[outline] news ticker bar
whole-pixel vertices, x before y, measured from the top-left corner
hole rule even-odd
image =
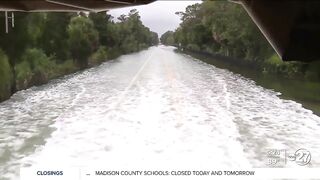
[[[212,180],[213,178],[218,179],[287,179],[320,179],[320,168],[264,168],[240,169],[225,169],[189,170],[191,169],[183,170],[146,170],[141,169],[137,170],[114,170],[99,168],[53,168],[33,167],[31,168],[20,168],[20,180],[94,180],[111,179],[109,180],[118,179],[140,179],[159,179],[190,179],[199,178],[204,180],[208,179]]]

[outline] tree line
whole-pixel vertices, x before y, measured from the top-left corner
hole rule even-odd
[[[289,78],[295,78],[306,79],[315,81],[319,81],[320,77],[320,65],[319,61],[308,64],[299,62],[284,62],[278,58],[273,49],[245,11],[242,6],[226,1],[212,1],[206,0],[199,4],[199,3],[188,6],[184,12],[175,13],[181,17],[182,22],[178,28],[174,31],[169,31],[163,34],[160,39],[162,44],[176,46],[181,49],[209,54],[235,58],[240,63],[255,64],[256,66],[261,72],[266,73],[279,74]]]
[[[13,93],[19,90],[25,89],[31,86],[45,83],[49,80],[59,76],[71,73],[100,63],[109,59],[113,59],[123,54],[135,52],[154,45],[158,44],[158,35],[143,25],[137,10],[133,9],[126,15],[122,15],[116,20],[110,15],[105,12],[101,13],[22,13],[24,12],[15,13],[15,27],[11,29],[9,33],[5,33],[5,28],[0,28],[0,101],[8,98]],[[0,17],[0,21],[4,23],[4,13]]]

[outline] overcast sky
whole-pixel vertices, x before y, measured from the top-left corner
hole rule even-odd
[[[191,0],[187,1],[179,0],[174,1],[172,0],[159,0],[155,2],[147,5],[124,8],[119,9],[111,10],[107,12],[116,18],[122,14],[128,14],[128,12],[132,9],[137,9],[139,12],[142,21],[145,26],[149,27],[152,31],[157,32],[160,36],[164,33],[169,30],[174,30],[178,27],[180,23],[180,19],[179,16],[175,15],[175,12],[184,11],[187,6],[193,4],[197,3],[201,3],[201,1]]]

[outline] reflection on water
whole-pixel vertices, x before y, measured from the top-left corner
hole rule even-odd
[[[320,144],[318,140],[320,136],[320,118],[294,101],[279,98],[279,93],[259,86],[252,80],[231,72],[174,52],[173,48],[160,46],[151,48],[143,52],[127,55],[94,68],[51,82],[46,85],[19,92],[9,100],[0,104],[0,172],[4,172],[3,179],[17,179],[19,166],[35,166],[39,165],[54,166],[95,166],[107,168],[155,168],[159,167],[174,168],[226,168],[265,167],[266,149],[271,148],[294,150],[304,147],[312,153],[312,166],[320,166]]]

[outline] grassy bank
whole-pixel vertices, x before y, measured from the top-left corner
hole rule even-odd
[[[180,48],[179,51],[189,53],[206,55],[220,60],[226,63],[232,64],[240,67],[253,69],[265,75],[273,75],[288,79],[304,81],[310,81],[315,83],[320,82],[320,61],[316,61],[308,63],[301,62],[297,61],[288,61],[286,62],[281,60],[277,54],[274,54],[264,60],[256,61],[248,59],[239,58],[217,54],[213,52],[209,52],[204,50],[197,50],[185,48]]]
[[[294,71],[289,69],[293,67],[282,67],[289,63],[284,62],[270,65],[271,64],[257,64],[253,62],[238,59],[234,58],[217,55],[213,55],[208,53],[203,53],[192,51],[178,51],[181,53],[185,53],[190,55],[200,60],[213,65],[219,68],[227,69],[235,73],[241,74],[243,76],[253,80],[259,85],[268,89],[272,89],[277,92],[281,92],[281,98],[293,100],[302,104],[306,108],[312,110],[315,114],[320,115],[320,82],[317,77],[317,70],[316,65],[309,64],[306,66],[304,66],[304,73],[301,73],[301,71]],[[312,79],[308,74],[313,74]],[[278,68],[280,70],[275,70]]]
[[[263,62],[258,62],[256,63],[260,63],[261,71],[266,74],[275,74],[280,75],[288,79],[296,79],[310,81],[316,82],[320,82],[320,61],[316,61],[308,63],[291,61],[289,62],[285,62],[281,60],[278,56],[278,55],[274,54]]]

